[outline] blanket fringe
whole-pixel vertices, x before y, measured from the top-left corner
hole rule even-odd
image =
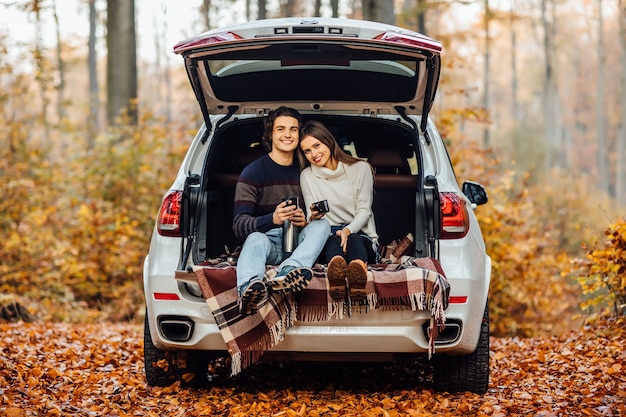
[[[231,376],[234,376],[238,374],[242,371],[242,353],[240,352],[231,352]]]
[[[300,321],[310,322],[327,321],[329,317],[330,306],[325,306],[301,305],[298,309],[298,317]]]
[[[372,310],[376,308],[378,302],[378,298],[376,293],[375,292],[373,293],[368,293],[367,296],[367,300],[368,308]]]
[[[333,319],[344,319],[353,313],[345,308],[351,308],[360,313],[376,309],[384,311],[408,310],[430,312],[428,335],[428,357],[431,358],[435,351],[435,342],[439,334],[445,327],[445,311],[448,306],[450,286],[442,272],[433,270],[433,266],[428,264],[421,265],[425,260],[412,258],[410,263],[400,265],[370,266],[366,288],[366,298],[359,303],[347,307],[343,300],[333,301],[330,297],[324,298],[328,288],[323,281],[304,298],[312,302],[307,305],[298,304],[290,292],[282,298],[274,300],[271,307],[278,316],[264,316],[266,326],[263,335],[257,339],[258,328],[252,333],[248,330],[242,331],[240,325],[247,325],[246,318],[238,318],[233,322],[231,301],[219,301],[236,299],[236,290],[227,285],[236,278],[234,269],[230,264],[208,267],[215,274],[210,276],[204,268],[193,267],[199,284],[229,349],[231,360],[231,376],[237,375],[245,368],[259,361],[265,351],[269,350],[285,339],[286,332],[298,321],[309,322],[321,322]],[[317,278],[325,278],[325,271],[315,273]],[[406,275],[391,274],[405,269]],[[431,261],[435,268],[439,265],[436,261]],[[413,269],[413,265],[419,267],[422,271]],[[375,272],[380,274],[377,282]],[[238,338],[243,334],[248,337]],[[251,336],[254,342],[250,342]]]
[[[435,341],[438,335],[438,331],[437,327],[434,322],[434,317],[431,316],[430,319],[429,331],[429,335],[428,356],[429,360],[431,359],[435,349]]]
[[[343,319],[344,317],[344,311],[345,303],[343,302],[330,302],[328,305],[328,319],[330,319],[334,317],[339,319]]]

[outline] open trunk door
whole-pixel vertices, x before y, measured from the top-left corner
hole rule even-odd
[[[426,122],[439,82],[441,44],[416,32],[389,25],[359,20],[324,18],[285,18],[263,20],[217,29],[180,42],[173,49],[184,58],[188,75],[209,132],[213,127],[209,115],[222,114],[230,118],[233,114],[250,113],[264,114],[279,103],[293,107],[301,111],[320,111],[329,110],[364,115],[399,114],[416,127],[408,115],[422,115],[421,133],[426,134]]]

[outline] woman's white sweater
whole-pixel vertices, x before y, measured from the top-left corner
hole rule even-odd
[[[311,213],[310,207],[312,203],[322,200],[327,200],[330,210],[325,217],[332,226],[346,225],[352,233],[362,232],[376,242],[378,238],[372,209],[373,195],[373,175],[369,164],[363,160],[350,165],[340,162],[335,170],[311,165],[302,171],[300,177],[300,182],[308,218]]]

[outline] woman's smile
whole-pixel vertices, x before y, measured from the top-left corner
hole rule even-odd
[[[337,165],[331,158],[331,151],[329,147],[316,138],[310,135],[303,138],[300,143],[300,146],[307,160],[312,164],[316,166],[329,168],[330,169],[335,169]]]

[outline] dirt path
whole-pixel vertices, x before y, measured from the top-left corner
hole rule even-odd
[[[433,391],[428,368],[408,369],[402,365],[376,364],[260,364],[246,371],[244,376],[215,382],[214,386],[201,389],[185,389],[175,386],[164,388],[147,387],[144,376],[141,326],[119,324],[81,325],[38,323],[0,324],[0,415],[15,416],[338,416],[626,416],[626,324],[613,322],[551,338],[519,339],[491,339],[491,383],[486,395],[437,393]]]

